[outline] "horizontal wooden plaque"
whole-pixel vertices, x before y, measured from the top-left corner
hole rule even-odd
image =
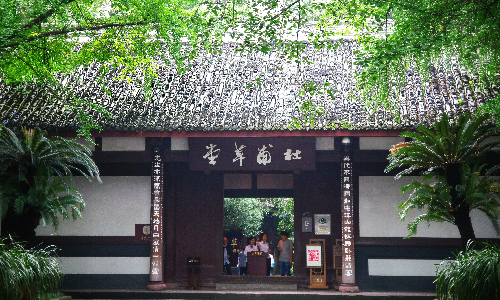
[[[288,138],[216,138],[189,138],[189,156],[190,166],[192,170],[218,170],[241,171],[256,170],[260,171],[309,170],[315,170],[315,137]]]

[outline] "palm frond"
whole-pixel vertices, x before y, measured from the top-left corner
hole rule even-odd
[[[76,142],[59,137],[45,138],[47,132],[39,128],[18,130],[17,133],[5,127],[0,127],[0,179],[4,179],[0,188],[0,197],[3,217],[9,206],[13,207],[16,213],[21,214],[28,207],[40,211],[44,223],[53,225],[57,229],[59,222],[58,215],[67,220],[70,215],[67,209],[71,210],[72,219],[81,218],[81,212],[85,206],[82,195],[70,186],[74,172],[84,176],[90,180],[94,178],[101,182],[98,168],[91,157],[92,153],[89,148]]]

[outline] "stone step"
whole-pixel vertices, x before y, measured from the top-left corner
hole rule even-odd
[[[282,284],[278,283],[274,284],[250,283],[245,284],[233,283],[215,283],[216,291],[297,291],[297,284]]]

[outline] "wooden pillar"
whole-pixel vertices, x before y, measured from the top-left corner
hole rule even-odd
[[[163,181],[164,177],[163,150],[159,147],[155,147],[153,151],[151,179],[151,213],[150,217],[151,239],[150,262],[150,282],[147,287],[148,290],[162,290],[166,289],[163,273],[163,258],[164,254],[163,247]]]
[[[338,290],[341,292],[359,292],[359,288],[356,284],[355,279],[355,258],[354,235],[353,187],[353,169],[351,145],[349,136],[342,139],[341,158],[341,195],[342,227],[342,283]]]

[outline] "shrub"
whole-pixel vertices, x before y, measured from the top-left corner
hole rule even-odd
[[[500,247],[496,245],[486,244],[482,250],[474,250],[473,243],[469,242],[465,250],[460,252],[456,255],[455,260],[443,260],[440,264],[437,272],[436,287],[436,295],[439,300],[459,300],[496,299],[500,299]]]
[[[47,294],[52,291],[58,285],[62,278],[62,274],[55,253],[56,249],[54,245],[41,249],[24,249],[22,244],[4,238],[0,240],[0,299],[12,299],[10,300],[46,298]]]

